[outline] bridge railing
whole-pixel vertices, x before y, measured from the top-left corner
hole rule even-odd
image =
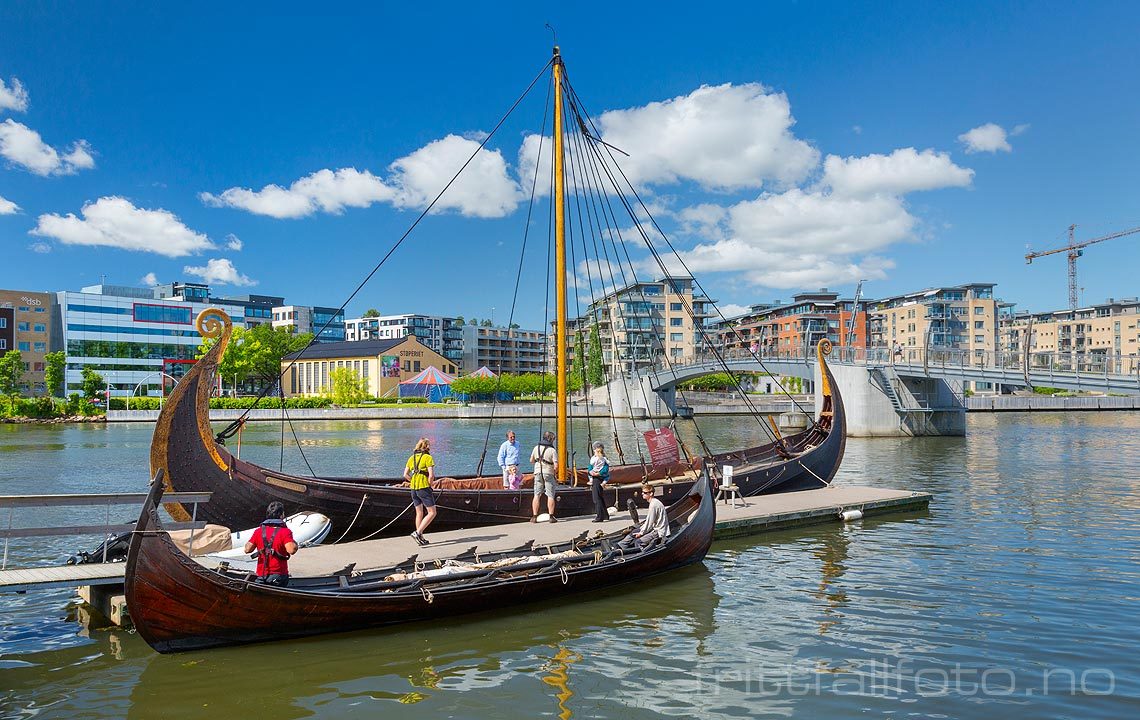
[[[898,348],[835,347],[828,360],[833,363],[872,366],[896,366],[910,368],[972,371],[981,376],[990,371],[1027,373],[1038,381],[1051,377],[1068,380],[1076,379],[1093,381],[1099,378],[1112,381],[1135,380],[1140,388],[1140,355],[1100,352],[1050,352],[994,351],[909,347]],[[722,360],[729,363],[752,362],[814,363],[815,355],[802,350],[780,351],[753,351],[748,348],[724,348],[715,353],[705,350],[682,360],[674,359],[667,365],[662,362],[653,371],[664,374],[698,365],[719,365]]]

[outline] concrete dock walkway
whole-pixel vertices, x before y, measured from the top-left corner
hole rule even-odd
[[[537,547],[562,542],[588,532],[619,530],[631,524],[628,513],[624,510],[605,523],[592,523],[590,517],[565,518],[556,523],[515,523],[439,533],[427,532],[431,545],[422,548],[408,536],[305,548],[290,561],[291,574],[298,577],[328,574],[355,562],[357,570],[391,567],[416,555],[421,562],[457,555],[473,547],[481,554],[515,548],[533,539]],[[789,527],[839,521],[842,510],[860,509],[865,516],[897,512],[921,511],[927,508],[932,496],[926,493],[858,486],[834,486],[824,489],[744,498],[736,505],[718,501],[715,539],[753,535]],[[0,571],[0,593],[77,586],[105,586],[105,595],[121,592],[124,563],[79,565]]]
[[[290,573],[298,577],[328,574],[355,562],[357,570],[391,567],[417,554],[419,562],[457,555],[475,546],[480,554],[515,548],[533,539],[536,547],[566,541],[587,532],[591,534],[601,529],[611,533],[632,524],[628,512],[622,511],[605,523],[592,523],[590,516],[560,519],[558,523],[514,523],[438,533],[427,532],[431,545],[422,548],[408,536],[308,548],[298,553],[290,562]],[[757,534],[787,527],[838,521],[842,510],[857,509],[868,515],[927,509],[931,494],[857,486],[834,486],[825,489],[743,498],[743,506],[718,502],[715,538],[719,539]],[[411,520],[406,523],[411,531]]]

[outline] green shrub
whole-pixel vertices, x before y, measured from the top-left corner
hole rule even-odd
[[[160,398],[156,397],[142,396],[137,397],[125,398],[112,397],[110,401],[110,409],[115,410],[156,410],[160,409]]]

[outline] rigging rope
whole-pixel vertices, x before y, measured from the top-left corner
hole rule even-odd
[[[264,386],[250,408],[246,409],[241,416],[216,435],[217,439],[222,440],[231,436],[240,425],[240,421],[247,417],[250,411],[269,391],[274,383],[279,383],[286,373],[316,341],[334,320],[365,286],[427,215],[502,126],[514,111],[523,101],[554,61],[553,56],[543,66],[492,129],[482,140],[475,150],[429,204],[425,208],[340,306],[337,313],[332,313],[327,321],[313,337],[280,372],[274,380]]]
[[[531,226],[534,202],[540,163],[536,161],[530,196],[519,261],[507,326],[509,336],[514,321],[514,317],[525,259],[527,243]],[[502,381],[502,361],[500,356],[499,373],[496,380],[495,389],[492,396],[492,404],[482,451],[475,472],[476,476],[481,475],[489,443],[491,428],[495,418],[495,412]],[[544,106],[544,114],[539,136],[539,143],[536,158],[541,158],[544,135],[548,114],[553,83],[553,76],[548,86],[547,97]]]

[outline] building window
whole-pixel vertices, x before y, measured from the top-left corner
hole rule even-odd
[[[33,325],[33,331],[38,332],[46,332],[46,325],[42,323],[37,323]]]
[[[974,325],[975,329],[984,329],[984,325],[985,325],[984,321],[975,321]]]
[[[17,345],[19,351],[27,352],[30,351],[30,342],[20,342]]]
[[[679,327],[683,326],[683,318],[670,318],[670,327]]]
[[[670,311],[683,311],[683,303],[670,303]]]
[[[669,338],[671,342],[683,342],[683,333],[670,333],[670,338]]]
[[[36,372],[43,372],[45,369],[45,362],[34,362],[33,365],[33,370]]]
[[[4,318],[0,317],[0,329],[6,329],[7,327],[7,318]]]
[[[133,309],[133,317],[136,322],[172,323],[189,325],[192,321],[192,309],[188,307],[182,307],[139,304],[134,304]]]
[[[983,335],[975,335],[975,339],[974,337],[976,343],[984,343],[985,341],[985,336]]]
[[[7,340],[2,338],[0,338],[0,350],[6,350],[7,348]]]
[[[413,371],[416,372],[420,372],[421,370],[421,362],[417,360],[418,361],[414,361],[413,366]]]
[[[985,307],[981,306],[975,306],[974,309],[974,314],[977,315],[981,315],[985,314]]]
[[[45,312],[45,308],[41,307],[35,307],[33,311],[37,313],[41,313]]]
[[[24,332],[29,331],[29,323],[25,322],[18,322],[17,325],[17,331]]]
[[[34,342],[34,352],[46,352],[46,342]]]

